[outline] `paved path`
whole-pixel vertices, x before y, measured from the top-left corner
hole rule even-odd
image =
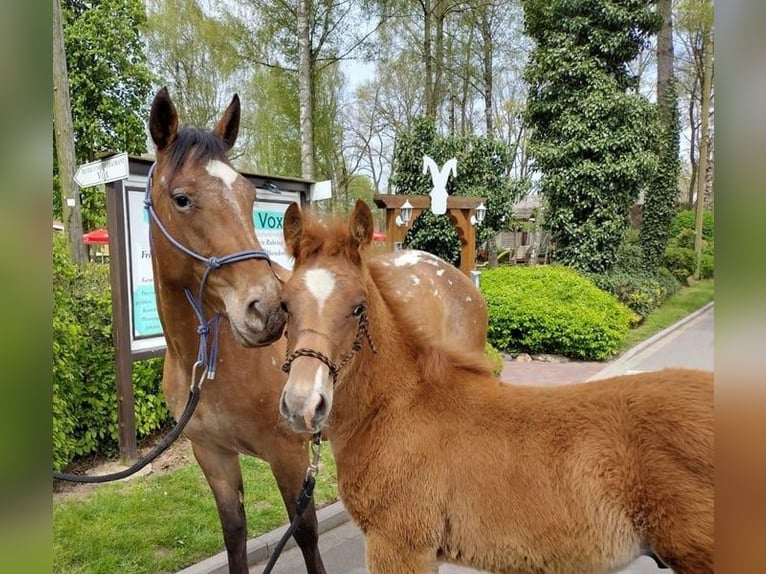
[[[582,362],[556,363],[531,362],[527,363],[505,362],[503,379],[518,384],[555,385],[598,379],[625,373],[660,369],[667,367],[682,367],[713,370],[713,336],[714,314],[713,306],[709,305],[656,336],[638,345],[621,357],[606,364]],[[344,511],[340,502],[320,511],[332,517],[334,527],[320,535],[320,548],[329,572],[343,574],[368,574],[364,562],[364,544],[362,534],[351,521],[342,521]],[[305,566],[297,548],[290,548],[283,553],[274,569],[274,574],[305,574]],[[225,558],[220,555],[186,570],[178,574],[216,574],[225,572]],[[618,574],[656,574],[668,572],[657,568],[652,559],[641,557]],[[449,565],[441,565],[439,574],[474,574],[480,571]],[[260,574],[265,564],[261,562],[250,569],[250,574]],[[273,532],[269,544],[278,539],[278,532]]]

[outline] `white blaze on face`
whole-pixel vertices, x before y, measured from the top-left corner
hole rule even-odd
[[[318,307],[318,314],[321,314],[322,308],[325,302],[329,297],[333,291],[335,284],[335,277],[330,271],[320,268],[308,270],[303,278],[307,289],[317,301]]]
[[[240,207],[233,192],[233,185],[240,176],[240,174],[230,166],[219,160],[210,160],[205,168],[209,175],[219,178],[224,184],[225,188],[222,198],[236,211],[240,212]]]

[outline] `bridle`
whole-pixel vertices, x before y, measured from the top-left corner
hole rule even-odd
[[[192,385],[199,385],[206,377],[209,381],[215,378],[215,368],[218,350],[218,332],[220,313],[216,313],[211,319],[205,320],[203,306],[203,294],[210,273],[224,265],[252,259],[261,259],[271,263],[268,253],[261,249],[254,249],[237,252],[221,257],[205,257],[191,250],[172,237],[157,215],[154,209],[151,196],[152,177],[156,162],[150,167],[147,177],[146,190],[144,200],[144,206],[150,216],[150,222],[154,222],[165,237],[172,245],[188,256],[207,265],[199,287],[197,298],[189,288],[184,288],[184,292],[198,320],[199,347],[197,360],[192,368]],[[212,330],[212,340],[208,346],[208,336]],[[201,370],[199,379],[197,374]]]
[[[300,356],[305,356],[317,359],[327,366],[334,385],[336,385],[337,377],[340,372],[353,358],[361,349],[362,345],[362,338],[365,337],[372,351],[377,354],[376,347],[369,332],[369,319],[365,310],[359,317],[359,322],[356,334],[352,344],[351,349],[338,364],[334,363],[329,357],[320,351],[306,347],[298,348],[287,356],[281,368],[285,373],[289,373],[293,361]]]

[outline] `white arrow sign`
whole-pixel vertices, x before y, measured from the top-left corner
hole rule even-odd
[[[87,163],[80,166],[74,176],[74,181],[81,187],[89,187],[127,178],[129,174],[128,155],[124,152],[106,159]]]

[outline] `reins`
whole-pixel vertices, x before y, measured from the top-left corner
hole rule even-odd
[[[305,511],[308,507],[312,498],[319,466],[321,446],[321,431],[312,435],[311,443],[312,459],[307,471],[297,502],[296,513],[291,522],[288,528],[274,548],[264,569],[262,574],[270,574],[273,568],[281,554],[287,542],[296,530]]]
[[[214,380],[218,349],[218,331],[220,316],[217,312],[209,321],[204,318],[203,303],[204,289],[210,273],[224,265],[252,259],[264,259],[270,263],[269,255],[263,250],[257,249],[238,252],[219,258],[202,256],[183,245],[171,236],[155,212],[151,197],[152,175],[156,164],[152,164],[148,172],[144,202],[144,206],[153,222],[172,245],[187,255],[208,265],[200,284],[198,297],[195,297],[189,288],[183,289],[198,321],[197,332],[199,336],[198,358],[192,368],[189,398],[182,414],[175,426],[149,454],[136,462],[128,468],[118,472],[99,476],[88,476],[57,472],[53,472],[53,479],[81,483],[101,483],[119,480],[138,472],[161,454],[180,436],[195,410],[200,398],[201,386],[204,380]],[[208,344],[208,337],[212,332],[212,340]]]

